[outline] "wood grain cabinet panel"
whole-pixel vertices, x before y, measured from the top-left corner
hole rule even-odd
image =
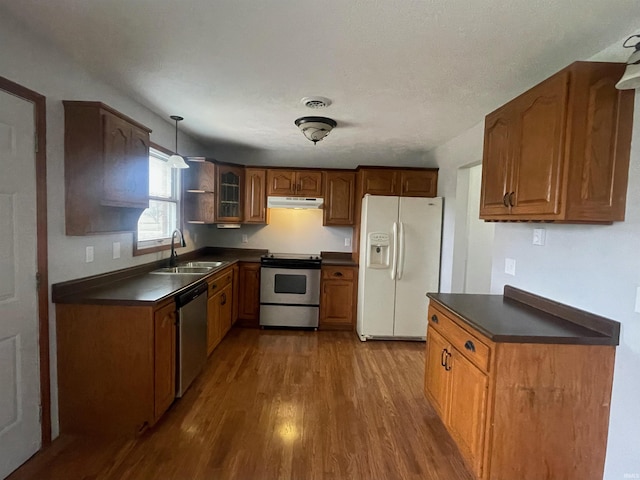
[[[260,263],[247,263],[243,262],[239,264],[239,288],[238,311],[238,318],[240,325],[247,326],[257,327],[259,323],[259,307],[260,285]]]
[[[575,62],[487,116],[485,122],[485,130],[480,218],[487,220],[544,220],[571,223],[608,223],[624,220],[633,111],[634,92],[616,90],[615,85],[625,68],[624,64],[591,62]]]
[[[432,301],[429,307],[429,321],[425,362],[425,394],[454,440],[471,472],[480,480],[516,478],[576,478],[601,479],[603,475],[615,351],[615,347],[607,345],[578,345],[492,342],[459,317]],[[476,349],[467,344],[467,335],[474,343]]]
[[[135,436],[154,425],[172,403],[175,395],[176,341],[176,304],[172,301],[158,306],[133,306],[78,304],[56,304],[60,426],[61,434],[76,433],[95,435]]]
[[[155,384],[154,389],[154,412],[156,421],[163,415],[173,402],[176,390],[176,309],[174,303],[156,311],[154,315],[154,380]]]
[[[390,196],[399,195],[400,192],[399,175],[398,171],[394,169],[372,169],[364,168],[360,170],[361,180],[361,192],[363,197],[365,194],[376,195],[381,195]]]
[[[400,196],[415,197],[435,197],[437,194],[437,185],[438,173],[437,169],[431,169],[427,170],[400,170]]]
[[[238,166],[220,164],[216,166],[216,202],[215,219],[216,223],[237,223],[241,222],[243,217],[244,185],[244,168]]]
[[[318,170],[299,170],[271,169],[267,171],[267,194],[274,196],[296,196],[319,197],[323,197],[323,172]]]
[[[233,277],[234,279],[233,266],[225,270],[208,281],[207,322],[207,352],[209,356],[219,344],[230,329],[233,322]]]
[[[355,312],[357,300],[357,267],[322,266],[321,283],[320,312],[319,328],[338,329],[345,329],[352,330],[354,326]]]
[[[263,224],[267,223],[266,206],[266,169],[245,168],[245,181],[244,216],[243,223],[248,223]]]
[[[333,171],[327,171],[325,175],[326,184],[325,195],[323,225],[328,226],[334,226],[353,225],[355,222],[355,172]]]
[[[65,117],[65,218],[67,235],[83,235],[136,230],[139,216],[149,205],[149,135],[151,130],[105,105],[99,102],[64,101]]]

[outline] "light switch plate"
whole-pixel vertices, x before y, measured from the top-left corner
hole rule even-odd
[[[344,246],[346,247],[350,247],[351,245],[351,238],[349,237],[345,237],[344,242]]]
[[[505,258],[505,272],[506,274],[515,276],[516,264],[516,260],[511,258]]]
[[[635,306],[635,312],[640,313],[640,287],[637,287],[636,297]]]
[[[244,244],[247,244],[248,242],[248,236],[246,234],[242,234],[241,238],[241,242]]]
[[[86,247],[85,256],[85,261],[86,263],[90,263],[94,261],[94,247],[92,246],[88,246]]]
[[[546,235],[546,230],[541,228],[537,228],[533,230],[533,245],[537,245],[541,246],[545,245]]]
[[[120,242],[113,242],[113,259],[117,259],[120,258],[121,255],[120,250]]]

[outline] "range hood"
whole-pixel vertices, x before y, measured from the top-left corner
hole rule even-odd
[[[269,196],[267,199],[267,208],[278,208],[301,209],[321,209],[324,202],[324,198],[295,197],[289,197]]]

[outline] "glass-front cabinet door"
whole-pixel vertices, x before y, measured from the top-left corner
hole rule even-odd
[[[234,223],[242,221],[243,203],[243,168],[234,166],[224,165],[216,165],[217,173],[217,194],[216,223],[222,223],[227,222]]]

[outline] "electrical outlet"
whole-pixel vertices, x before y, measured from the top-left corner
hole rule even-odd
[[[344,242],[344,246],[346,247],[350,247],[351,245],[351,238],[349,237],[345,237]]]
[[[640,313],[640,287],[637,287],[636,297],[635,306],[635,312]]]
[[[539,228],[537,228],[533,230],[533,245],[538,245],[543,246],[545,245],[546,233],[545,229]]]
[[[511,258],[506,258],[505,261],[505,272],[506,274],[515,276],[516,266],[516,260]]]
[[[246,234],[242,234],[241,238],[241,242],[244,244],[247,244],[248,242],[248,236]]]
[[[86,247],[85,256],[85,261],[86,263],[90,263],[94,261],[94,247],[92,246],[88,246]]]
[[[113,242],[113,246],[112,244],[113,250],[113,259],[117,259],[121,257],[120,246],[121,246],[120,242]]]

